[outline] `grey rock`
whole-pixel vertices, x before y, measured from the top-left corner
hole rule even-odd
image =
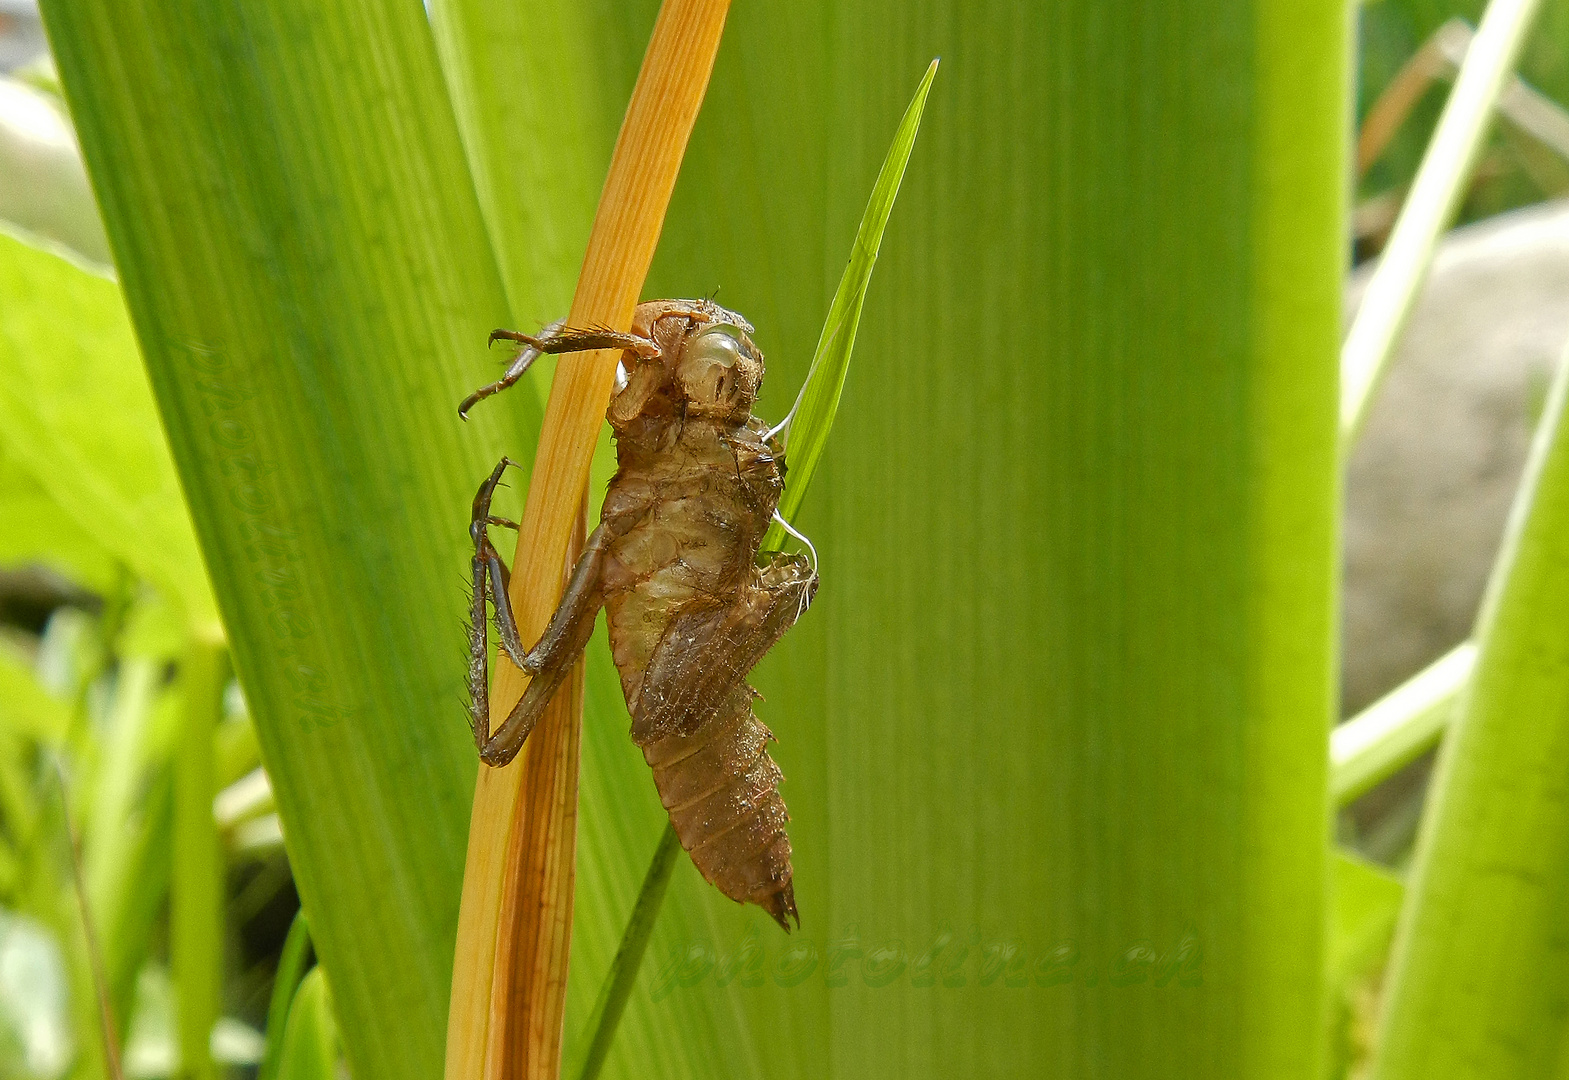
[[[1451,233],[1442,242],[1429,279],[1347,467],[1344,530],[1344,610],[1343,703],[1348,715],[1369,703],[1469,636],[1553,370],[1569,338],[1569,202],[1555,202],[1505,214]],[[1348,290],[1348,312],[1354,309],[1371,269],[1363,266],[1353,275]]]

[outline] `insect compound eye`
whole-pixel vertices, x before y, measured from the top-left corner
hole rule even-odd
[[[699,369],[713,365],[731,369],[744,355],[744,347],[739,338],[737,328],[724,324],[717,324],[706,329],[694,338],[687,349],[687,359]]]
[[[755,392],[755,360],[739,329],[725,324],[717,324],[705,329],[691,340],[684,351],[680,367],[679,378],[689,399],[696,403],[728,409],[750,404],[750,395]]]

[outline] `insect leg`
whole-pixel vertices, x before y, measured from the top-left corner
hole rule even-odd
[[[468,411],[479,401],[513,385],[520,380],[543,351],[531,345],[520,352],[501,379],[476,391],[461,402],[458,410],[460,418],[466,420]],[[547,338],[565,325],[565,319],[550,324],[541,331],[540,339]],[[499,336],[511,338],[513,332],[494,331],[489,339],[493,341]],[[527,343],[537,339],[530,339],[523,335],[516,335],[517,339],[523,340]]]
[[[495,610],[498,633],[502,647],[519,667],[531,674],[536,671],[519,638],[509,599],[510,574],[488,536],[486,526],[492,524],[517,529],[515,522],[489,514],[492,497],[506,468],[516,464],[504,456],[478,490],[473,505],[470,531],[475,547],[472,563],[473,589],[471,607],[469,684],[471,704],[471,722],[477,742],[489,739],[487,600]]]
[[[548,327],[538,337],[502,329],[491,331],[490,342],[501,339],[519,342],[540,353],[553,354],[609,349],[629,350],[646,359],[658,356],[661,350],[652,339],[636,334],[618,332],[603,328],[565,328],[562,321]]]
[[[471,726],[477,743],[488,739],[489,711],[488,686],[488,631],[487,601],[497,597],[506,602],[506,571],[488,537],[486,526],[495,520],[489,511],[494,491],[507,467],[516,464],[504,456],[479,488],[473,503],[470,531],[475,548],[471,563],[472,587],[470,620],[468,681],[470,694]],[[492,585],[500,585],[493,593]]]
[[[476,716],[476,741],[482,760],[491,765],[504,765],[513,758],[585,647],[593,628],[595,616],[603,601],[601,574],[604,557],[610,546],[610,533],[601,525],[588,539],[560,603],[541,638],[532,650],[513,660],[532,677],[527,689],[500,728],[492,736],[488,727],[488,712],[482,720]],[[518,641],[517,626],[498,579],[492,575],[489,585],[503,644]],[[486,576],[496,574],[497,558]]]
[[[481,388],[465,398],[458,408],[462,419],[477,402],[515,384],[541,355],[614,348],[631,351],[644,359],[659,355],[660,350],[656,343],[647,337],[603,329],[566,328],[564,319],[550,324],[536,336],[503,329],[493,330],[488,339],[492,343],[499,339],[519,342],[525,346],[500,380]]]
[[[488,524],[513,525],[490,514],[491,497],[506,468],[514,463],[504,458],[480,486],[474,501],[470,532],[476,546],[472,562],[473,596],[471,611],[469,681],[472,729],[482,760],[493,765],[504,764],[514,756],[586,644],[602,601],[601,570],[611,535],[603,525],[588,538],[559,605],[538,643],[530,651],[523,648],[508,594],[509,573],[485,531]],[[488,689],[488,636],[487,601],[494,610],[501,647],[518,667],[533,677],[528,687],[499,730],[491,734]]]

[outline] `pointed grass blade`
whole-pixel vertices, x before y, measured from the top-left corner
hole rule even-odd
[[[917,136],[928,93],[941,60],[935,58],[929,65],[895,133],[864,212],[849,259],[832,302],[807,374],[795,404],[783,424],[787,447],[788,481],[777,512],[787,521],[792,521],[822,454],[838,408],[867,292],[883,236]],[[761,550],[780,550],[785,540],[785,529],[777,521],[770,527]]]
[[[678,835],[667,822],[651,860],[619,947],[606,974],[598,997],[586,1024],[578,1051],[580,1060],[567,1069],[567,1075],[578,1080],[596,1080],[603,1066],[621,1017],[631,994],[669,883],[670,875],[682,850]]]
[[[324,970],[318,965],[306,975],[292,999],[279,1060],[278,1076],[283,1080],[334,1080],[338,1076],[339,1036],[338,1026],[333,1010],[333,1002]]]
[[[307,969],[310,948],[309,925],[302,909],[296,913],[280,952],[267,1012],[264,1055],[258,1069],[256,1080],[279,1080],[287,1021],[292,1004]]]
[[[1342,993],[1382,957],[1395,924],[1405,892],[1403,884],[1390,871],[1344,850],[1337,849],[1331,860],[1331,916],[1327,968],[1332,986]]]
[[[80,840],[72,821],[69,793],[64,770],[57,758],[54,763],[73,884],[88,961],[89,971],[97,1007],[96,1017],[102,1052],[102,1065],[110,1080],[124,1080],[121,1047],[111,1003],[111,993],[107,971],[83,863]]]

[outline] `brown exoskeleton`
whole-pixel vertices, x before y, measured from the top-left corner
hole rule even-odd
[[[752,410],[765,367],[745,319],[706,300],[665,300],[638,306],[630,333],[549,327],[536,337],[501,330],[492,334],[526,346],[502,379],[467,398],[459,411],[516,382],[539,355],[620,347],[624,372],[607,410],[617,449],[618,470],[609,484],[598,528],[589,536],[556,612],[538,643],[525,650],[507,599],[508,573],[487,534],[487,524],[517,526],[490,514],[491,495],[509,463],[505,457],[480,487],[473,504],[473,595],[469,677],[474,735],[483,762],[499,767],[513,758],[583,649],[601,605],[606,609],[611,647],[632,721],[631,737],[642,750],[679,839],[705,878],[734,900],[759,904],[787,930],[796,911],[780,771],[765,749],[773,736],[751,710],[755,693],[744,680],[751,669],[807,608],[819,583],[814,568],[804,556],[777,554],[760,568],[756,556],[783,489],[781,448]],[[532,678],[522,698],[494,734],[489,725],[486,599],[493,606],[501,647]]]

